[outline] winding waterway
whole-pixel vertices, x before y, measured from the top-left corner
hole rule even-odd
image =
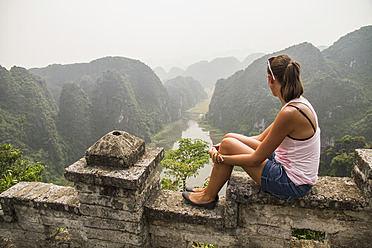
[[[212,140],[210,136],[210,132],[202,129],[195,120],[189,119],[187,125],[188,126],[186,130],[182,131],[182,137],[180,138],[190,138],[195,139],[197,138],[207,142],[211,145],[213,144]],[[210,176],[213,166],[213,165],[210,159],[210,161],[207,165],[206,163],[205,166],[199,170],[199,175],[195,177],[191,177],[186,180],[186,182],[187,186],[196,187],[202,187],[206,179]],[[226,187],[226,183],[223,188],[221,190],[219,194],[220,195],[225,195]],[[172,149],[177,149],[178,147],[178,142],[176,141],[173,145]]]

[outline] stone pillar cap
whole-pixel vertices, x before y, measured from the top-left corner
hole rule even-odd
[[[134,164],[145,152],[145,141],[124,131],[119,131],[115,130],[108,133],[101,138],[85,151],[85,156],[88,166],[98,166],[122,168],[128,168]]]

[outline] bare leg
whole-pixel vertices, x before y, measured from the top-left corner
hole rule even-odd
[[[250,137],[235,133],[229,133],[224,136],[224,139],[229,138],[233,138],[238,140],[254,150],[256,150],[260,143],[261,142],[257,140],[251,137]],[[192,191],[197,192],[202,192],[206,190],[206,188],[196,188]],[[250,170],[249,167],[247,170],[251,171]],[[231,153],[229,154],[233,154],[235,153]],[[212,172],[213,174],[213,170],[212,168]],[[249,174],[251,173],[246,172]],[[224,153],[227,154],[229,153]],[[216,166],[215,164],[214,167]],[[224,154],[223,152],[222,154]],[[230,173],[231,175],[231,172]]]
[[[235,133],[229,133],[224,136],[224,140],[226,138],[234,138],[238,140],[248,146],[254,150],[256,150],[259,145],[261,142],[251,137],[250,137]]]
[[[208,186],[197,193],[190,194],[190,200],[194,202],[199,204],[212,202],[222,187],[230,177],[234,165],[222,164],[215,164],[213,168]],[[246,144],[235,138],[227,137],[222,140],[219,152],[224,155],[245,154],[250,154],[254,152],[254,150]],[[256,182],[261,183],[261,175],[264,164],[263,162],[260,166],[251,167],[247,166],[243,166],[243,168]]]

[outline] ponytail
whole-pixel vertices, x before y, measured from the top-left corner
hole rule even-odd
[[[300,77],[300,65],[298,62],[294,61],[287,55],[279,55],[272,60],[271,65],[272,70],[275,76],[282,86],[280,91],[281,95],[286,102],[288,102],[293,99],[298,98],[302,95],[304,91],[302,83]]]
[[[300,97],[303,93],[304,91],[302,83],[300,79],[300,64],[294,61],[291,61],[287,66],[284,73],[283,82],[281,89],[281,94],[283,98],[286,102],[288,102],[293,99]]]

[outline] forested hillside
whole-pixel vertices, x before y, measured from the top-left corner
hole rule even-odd
[[[163,85],[151,69],[140,61],[117,57],[107,57],[83,64],[61,65],[53,65],[43,68],[27,70],[23,68],[14,67],[9,71],[2,67],[0,69],[0,112],[1,116],[0,129],[0,144],[11,144],[23,150],[28,157],[48,165],[48,179],[54,180],[61,176],[64,168],[83,156],[86,149],[107,132],[116,129],[124,130],[149,142],[151,135],[162,129],[165,124],[179,119],[181,114],[178,107],[174,104]],[[48,88],[52,90],[54,98],[50,92]]]
[[[190,77],[180,77],[170,80],[163,85],[152,69],[139,61],[121,57],[107,57],[87,63],[64,65],[51,65],[45,68],[36,68],[28,70],[18,67],[8,70],[0,66],[0,144],[11,144],[23,150],[27,160],[40,161],[48,166],[48,179],[53,180],[62,175],[63,169],[84,155],[84,151],[101,136],[114,129],[124,130],[149,142],[151,136],[162,129],[164,125],[180,118],[182,111],[191,107],[206,97],[202,83]],[[364,136],[366,142],[372,142],[372,53],[372,26],[368,26],[344,36],[328,48],[322,51],[306,42],[254,60],[254,56],[248,59],[255,61],[243,70],[229,72],[235,66],[228,66],[223,70],[214,72],[214,76],[230,73],[231,77],[217,81],[208,112],[205,118],[207,122],[227,132],[235,132],[251,135],[259,134],[273,121],[281,106],[279,100],[273,96],[267,84],[266,65],[269,57],[284,53],[292,57],[300,63],[302,68],[302,78],[305,88],[305,96],[311,101],[317,111],[322,132],[322,145],[325,147],[347,135]],[[216,60],[208,63],[197,63],[189,67],[195,69],[195,74],[204,70],[214,71],[210,68],[222,68],[228,62],[233,65],[237,62],[233,59]],[[341,156],[342,152],[334,152],[337,156]],[[326,171],[335,171],[330,167]],[[251,63],[247,60],[240,63]],[[205,83],[210,79],[203,79]]]
[[[159,131],[164,124],[178,119],[179,115],[178,111],[172,104],[169,96],[159,79],[149,67],[139,61],[121,57],[107,57],[87,63],[64,65],[51,65],[45,68],[38,68],[30,69],[31,72],[44,78],[58,103],[64,83],[73,81],[83,90],[91,105],[93,139],[99,137],[114,128],[121,128],[130,132],[139,137],[149,140],[150,134]],[[82,117],[84,120],[87,116]]]
[[[18,148],[22,148],[29,160],[39,161],[49,166],[48,171],[52,174],[58,174],[62,175],[65,163],[65,152],[62,139],[57,130],[55,119],[58,113],[58,108],[45,83],[41,78],[30,73],[26,69],[18,67],[14,67],[9,71],[0,66],[0,144],[11,144]]]
[[[198,103],[207,98],[208,96],[198,81],[190,77],[182,77],[181,76],[167,81],[164,85],[172,99],[176,105],[180,112],[185,111],[193,107]]]
[[[281,54],[287,54],[301,64],[302,78],[305,88],[305,96],[310,100],[317,111],[322,132],[322,145],[324,146],[348,134],[365,136],[367,143],[372,140],[371,124],[371,109],[372,65],[371,61],[372,55],[371,43],[372,31],[372,26],[368,26],[347,35],[322,52],[310,43],[303,43],[269,55],[264,56],[254,62],[243,71],[239,71],[227,79],[218,80],[212,99],[206,119],[211,124],[228,132],[237,132],[249,135],[254,135],[264,130],[273,121],[281,106],[279,100],[273,96],[267,84],[266,67],[268,58]]]

